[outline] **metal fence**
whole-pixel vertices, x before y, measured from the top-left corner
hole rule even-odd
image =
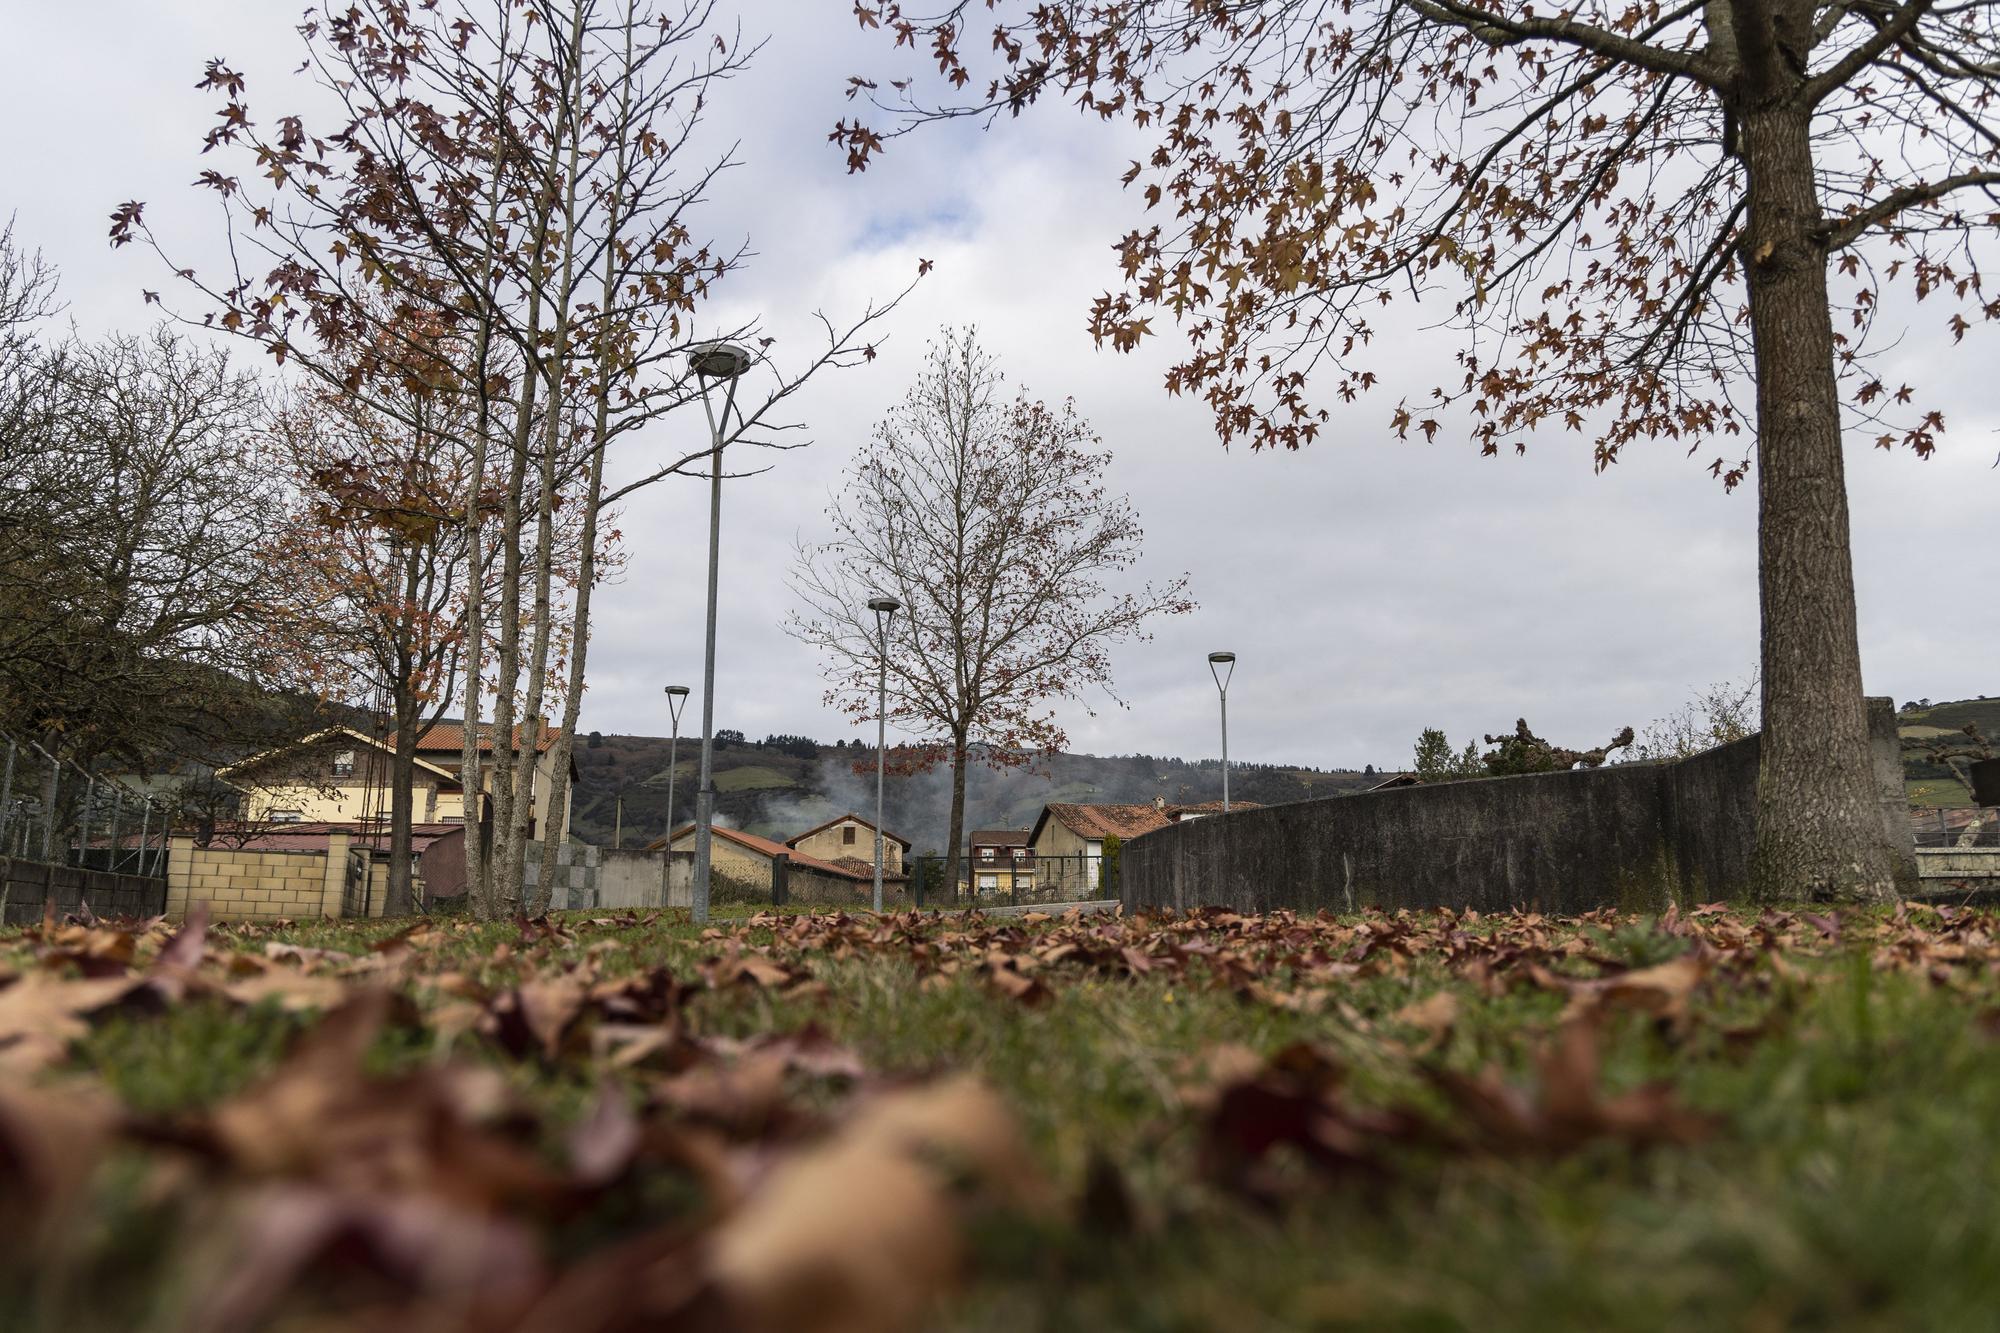
[[[945,859],[941,856],[917,856],[908,863],[910,904],[926,910],[989,906],[1011,906],[1080,901],[1117,896],[1115,861],[1084,853],[1058,856],[1033,856],[991,862],[961,858],[959,884],[947,885]]]
[[[1953,847],[2000,847],[2000,807],[1960,808],[1912,811],[1912,829],[1916,846],[1930,848]]]
[[[102,870],[120,874],[164,877],[173,810],[168,803],[51,753],[35,742],[19,740],[0,731],[0,856],[25,861]]]

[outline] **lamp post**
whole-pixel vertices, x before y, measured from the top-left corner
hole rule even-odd
[[[664,852],[662,861],[660,906],[665,907],[669,905],[671,882],[674,825],[674,796],[677,771],[677,744],[681,713],[690,690],[685,685],[670,685],[663,688],[667,697],[671,721],[668,805]]]
[[[1216,681],[1220,695],[1221,717],[1223,808],[1225,814],[1230,811],[1229,778],[1227,751],[1227,690],[1229,681],[1233,674],[1235,656],[1234,652],[1212,652],[1208,656],[1212,676]]]
[[[671,721],[669,779],[667,822],[668,849],[671,853],[671,842],[674,825],[674,793],[677,770],[677,741],[681,714],[690,689],[683,685],[670,685],[663,688],[667,697]]]
[[[886,660],[888,623],[902,604],[892,597],[879,596],[868,601],[868,608],[875,613],[878,626],[878,705],[877,788],[873,891],[873,910],[879,914],[883,909],[883,869],[885,849],[885,837],[883,829],[884,811],[886,725]]]
[[[719,532],[722,490],[722,456],[729,413],[734,404],[737,381],[754,361],[748,350],[730,344],[717,342],[694,346],[688,353],[688,365],[698,381],[713,440],[712,454],[702,730],[697,799],[694,880],[692,888],[692,918],[696,923],[706,922],[709,913],[712,828],[715,796],[712,775],[715,657],[719,571]],[[728,387],[719,419],[709,396],[709,381],[722,380]]]

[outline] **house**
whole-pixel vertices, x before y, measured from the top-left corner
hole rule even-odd
[[[966,881],[977,894],[1031,892],[1036,886],[1036,867],[1028,830],[999,830],[973,830],[968,839]]]
[[[303,823],[354,826],[386,825],[391,813],[390,771],[395,748],[394,734],[380,740],[351,727],[335,726],[280,749],[258,754],[216,772],[218,778],[245,793],[243,819],[255,824]],[[442,721],[427,729],[417,741],[412,788],[412,819],[415,824],[462,824],[467,806],[461,776],[464,727],[456,721]],[[544,729],[537,744],[531,804],[527,820],[528,837],[537,837],[554,774],[554,732]],[[490,725],[482,725],[479,748],[487,758],[481,769],[481,789],[490,794],[495,778]],[[564,840],[569,834],[570,801],[567,796],[555,832]],[[568,792],[573,794],[576,771],[572,761]]]
[[[1223,813],[1222,802],[1172,804],[1159,797],[1150,803],[1069,804],[1056,802],[1045,806],[1028,836],[1033,854],[1049,878],[1060,881],[1064,895],[1086,896],[1098,890],[1105,841],[1113,837],[1121,842],[1173,824]],[[1254,802],[1233,801],[1231,810],[1259,808]]]
[[[872,890],[872,861],[859,869],[825,860],[743,830],[713,825],[710,858],[713,886],[735,890],[739,896],[755,901],[769,900],[774,860],[781,856],[789,859],[788,894],[807,900],[854,901]],[[647,845],[646,851],[657,851],[670,847],[673,852],[694,852],[697,825],[690,823]]]
[[[788,847],[812,857],[863,871],[873,878],[875,827],[872,822],[850,811],[786,840]],[[884,829],[883,838],[883,866],[885,879],[903,879],[905,860],[912,847],[911,841]]]
[[[463,770],[464,723],[455,719],[443,719],[428,728],[418,737],[417,757],[457,777]],[[560,732],[543,725],[534,746],[536,754],[531,781],[531,797],[526,826],[528,838],[536,839],[555,778],[554,746]],[[493,723],[480,723],[478,745],[481,756],[481,790],[486,793],[489,806],[495,782]],[[570,759],[564,804],[554,827],[559,842],[566,842],[570,834],[571,812],[578,774],[574,758]],[[521,753],[519,742],[527,729],[516,726],[508,757],[518,759]],[[464,819],[462,784],[459,808],[450,812],[450,817]],[[387,742],[393,747],[393,733]]]

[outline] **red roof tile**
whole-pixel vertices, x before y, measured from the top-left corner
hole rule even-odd
[[[860,873],[831,862],[799,852],[790,847],[742,830],[715,825],[711,830],[715,837],[722,838],[768,858],[786,855],[794,866],[847,879],[872,879],[872,862],[868,863],[867,873]],[[674,831],[669,837],[655,840],[647,845],[646,850],[660,850],[694,831],[695,825],[689,824]]]

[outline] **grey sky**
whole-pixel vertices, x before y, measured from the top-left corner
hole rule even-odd
[[[1442,725],[1458,741],[1525,716],[1545,736],[1580,745],[1672,710],[1699,684],[1747,673],[1757,657],[1753,490],[1729,494],[1675,447],[1640,448],[1600,477],[1580,436],[1549,433],[1524,458],[1480,459],[1460,440],[1397,444],[1384,426],[1400,387],[1423,388],[1451,346],[1406,322],[1392,381],[1338,416],[1320,443],[1296,455],[1222,451],[1199,404],[1165,398],[1159,379],[1179,334],[1134,357],[1094,350],[1083,326],[1089,298],[1116,281],[1108,243],[1142,217],[1117,181],[1132,141],[1052,105],[995,135],[957,128],[898,142],[866,176],[849,176],[824,133],[844,113],[845,75],[890,67],[886,44],[858,35],[848,0],[742,3],[745,27],[772,35],[755,69],[718,99],[746,164],[723,181],[706,221],[719,239],[750,238],[758,258],[726,287],[719,316],[757,310],[786,345],[804,346],[815,307],[839,317],[903,285],[922,256],[938,267],[895,315],[878,361],[819,383],[799,404],[814,444],[727,488],[717,725],[836,738],[848,727],[823,705],[816,661],[780,631],[792,541],[821,532],[820,512],[851,449],[904,389],[925,340],[941,322],[976,323],[1012,379],[1048,399],[1072,395],[1114,451],[1113,484],[1133,496],[1149,535],[1143,576],[1190,572],[1201,609],[1115,655],[1121,706],[1101,698],[1060,710],[1079,751],[1212,754],[1215,696],[1203,659],[1210,648],[1233,648],[1232,757],[1330,765],[1402,764],[1420,727]],[[197,259],[213,252],[212,209],[189,185],[212,108],[193,86],[207,57],[222,54],[251,74],[251,105],[265,114],[306,97],[285,91],[298,55],[291,7],[238,0],[76,5],[3,0],[0,77],[9,92],[0,156],[18,236],[61,266],[73,318],[88,331],[148,323],[139,290],[170,285],[150,255],[106,248],[107,214],[122,199],[148,200],[148,220]],[[1864,672],[1871,693],[1944,698],[2000,691],[2000,629],[1991,580],[2000,546],[2000,407],[1991,391],[1994,337],[1978,331],[1957,347],[1925,328],[1890,353],[1886,378],[1918,366],[1950,429],[1932,462],[1855,445],[1849,456]],[[664,682],[699,683],[705,494],[695,481],[672,481],[626,506],[627,573],[600,595],[584,728],[665,734]],[[630,445],[622,469],[701,430],[690,416]]]

